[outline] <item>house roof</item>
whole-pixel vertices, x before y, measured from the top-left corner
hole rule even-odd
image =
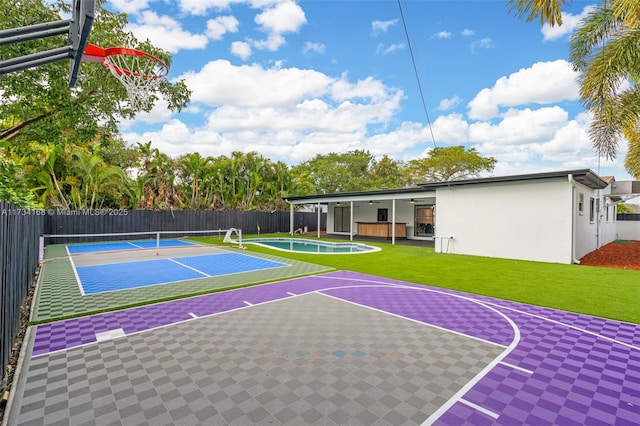
[[[424,188],[431,187],[445,187],[461,185],[468,185],[484,183],[527,181],[546,179],[568,178],[569,174],[576,181],[592,189],[604,189],[609,183],[589,169],[549,172],[531,174],[513,175],[471,179],[440,182],[432,182],[419,185]]]
[[[357,197],[364,196],[373,198],[377,196],[395,195],[397,194],[401,195],[405,194],[409,196],[412,194],[423,194],[427,191],[432,191],[432,189],[420,187],[413,187],[411,188],[385,189],[365,191],[343,192],[302,196],[298,196],[286,197],[287,201],[299,201],[313,199],[331,199],[339,197]]]
[[[431,182],[420,184],[418,187],[367,191],[343,192],[337,193],[287,197],[287,201],[292,202],[296,202],[308,200],[312,200],[316,201],[347,197],[370,197],[390,195],[405,195],[409,197],[413,194],[423,194],[430,191],[435,191],[436,188],[469,185],[492,183],[508,182],[531,181],[536,180],[566,178],[570,176],[576,181],[592,189],[604,189],[609,183],[589,169],[574,170],[516,175],[479,178],[438,182]]]

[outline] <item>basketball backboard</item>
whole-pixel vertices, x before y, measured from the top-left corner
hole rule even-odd
[[[59,35],[68,34],[67,42],[65,46],[0,61],[0,75],[23,70],[65,60],[70,60],[69,86],[73,87],[76,83],[83,52],[86,47],[93,23],[95,10],[95,0],[71,0],[72,12],[71,19],[36,24],[10,29],[0,30],[0,46]]]
[[[88,43],[88,37],[92,28],[95,11],[95,0],[72,0],[72,17],[69,28],[69,34],[70,56],[71,60],[69,78],[69,86],[73,87],[76,83],[79,70],[82,59],[82,55]]]

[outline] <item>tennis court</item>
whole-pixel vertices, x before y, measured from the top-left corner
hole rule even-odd
[[[123,241],[113,241],[94,243],[67,245],[66,248],[67,252],[71,255],[85,253],[95,253],[128,250],[151,249],[162,247],[192,247],[198,245],[192,242],[176,239],[167,239],[163,240],[145,240]]]
[[[47,246],[35,303],[32,312],[31,321],[49,321],[107,310],[198,294],[239,286],[283,279],[331,270],[323,266],[261,254],[244,252],[237,249],[206,245],[183,239],[151,239],[143,241],[125,241],[76,244],[55,244]]]
[[[640,414],[640,326],[345,271],[338,271],[40,325],[29,330],[27,354],[11,414],[12,424],[29,424],[32,420],[53,423],[61,419],[77,425],[89,418],[98,423],[140,424],[438,424],[445,425],[576,424],[637,425]]]
[[[240,273],[287,267],[288,264],[237,253],[225,252],[217,249],[199,247],[195,250],[196,245],[187,245],[190,250],[170,250],[162,249],[143,252],[141,257],[138,253],[132,258],[131,253],[127,253],[126,260],[120,255],[115,257],[111,256],[84,257],[75,260],[71,259],[82,295],[130,289],[161,284],[173,283]],[[195,252],[209,254],[190,255]],[[145,259],[135,261],[135,257]]]

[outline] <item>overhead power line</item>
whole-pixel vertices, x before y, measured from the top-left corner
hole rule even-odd
[[[436,147],[435,139],[431,123],[426,104],[415,59],[409,36],[405,19],[400,0],[398,0],[398,5],[403,26],[407,42],[414,71],[416,78],[420,96],[427,122],[434,148]]]

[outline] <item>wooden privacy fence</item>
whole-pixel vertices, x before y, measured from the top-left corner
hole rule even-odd
[[[242,229],[243,234],[290,232],[290,215],[288,211],[265,212],[261,211],[220,211],[198,210],[157,211],[149,210],[91,210],[75,211],[63,210],[59,211],[51,210],[45,216],[45,234],[88,234],[175,231],[189,231],[212,230],[235,228]],[[317,231],[317,213],[307,212],[294,212],[294,229],[307,227],[309,232]],[[82,242],[78,239],[52,238],[47,244],[70,242]],[[326,212],[321,217],[321,230],[326,229]],[[95,240],[91,236],[87,241]]]
[[[20,322],[21,307],[35,276],[38,264],[38,248],[39,236],[43,234],[45,218],[44,212],[30,209],[24,209],[7,202],[0,201],[0,364],[3,370],[0,379],[6,375],[6,366],[9,361],[11,349],[17,333]]]

